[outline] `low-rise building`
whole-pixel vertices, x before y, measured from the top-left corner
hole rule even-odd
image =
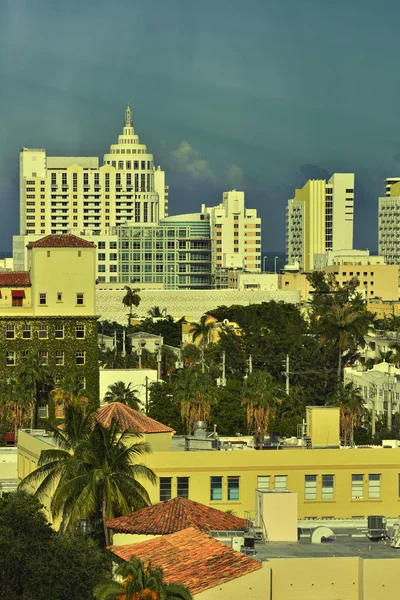
[[[344,384],[351,383],[356,387],[363,398],[368,410],[374,409],[377,416],[384,415],[391,409],[392,413],[400,412],[400,370],[393,365],[382,361],[381,363],[374,365],[372,369],[366,370],[359,367],[344,367]]]
[[[97,321],[95,298],[95,245],[72,235],[51,235],[30,244],[28,248],[28,272],[0,272],[0,376],[6,378],[11,376],[13,368],[21,364],[30,350],[36,350],[41,354],[44,365],[48,365],[56,380],[72,372],[79,375],[85,388],[94,399],[98,398],[99,373],[98,358]],[[46,417],[46,406],[40,415]]]

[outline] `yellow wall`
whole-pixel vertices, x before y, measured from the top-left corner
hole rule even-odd
[[[362,561],[363,565],[363,600],[398,600],[400,595],[399,588],[399,574],[400,566],[398,558],[398,550],[394,550],[397,560],[390,559],[370,560],[367,559]]]
[[[16,316],[27,314],[31,314],[32,310],[31,293],[31,286],[15,285],[11,287],[0,287],[1,294],[0,303],[0,315],[4,313],[9,314]],[[12,306],[12,290],[23,290],[25,294],[25,298],[23,298],[23,307]]]
[[[342,265],[332,265],[319,269],[329,273],[334,273],[339,284],[342,285],[345,281],[349,281],[353,276],[359,278],[359,285],[356,290],[364,295],[367,298],[373,298],[377,297],[387,301],[395,301],[399,299],[398,286],[398,265],[391,265],[387,264],[381,265],[367,265],[346,264]]]
[[[144,535],[138,534],[116,533],[112,533],[112,544],[115,546],[127,545],[147,541],[161,536],[156,535]]]
[[[301,297],[301,301],[307,302],[308,300],[311,288],[312,289],[310,284],[307,279],[306,274],[301,272],[293,273],[288,272],[281,275],[279,279],[279,288],[283,290],[299,290]]]
[[[349,558],[306,558],[302,559],[292,558],[274,559],[269,562],[272,572],[272,600],[361,600],[360,589],[360,559],[356,557]],[[381,596],[382,600],[386,600],[386,596]],[[380,563],[380,560],[375,562]]]
[[[28,262],[31,268],[33,314],[38,316],[59,315],[96,315],[95,304],[96,256],[95,247],[91,248],[34,248],[29,251]],[[76,293],[84,293],[84,305],[77,305]],[[39,304],[39,293],[46,293],[46,305]],[[62,295],[62,300],[58,302],[57,295],[60,291]]]
[[[348,518],[373,514],[382,514],[388,517],[400,517],[399,481],[400,471],[399,449],[332,449],[308,450],[295,448],[278,451],[261,451],[155,452],[142,458],[143,462],[159,476],[172,478],[172,497],[177,495],[177,476],[189,476],[189,498],[222,510],[234,510],[239,517],[244,517],[244,512],[255,510],[255,493],[258,475],[270,475],[270,489],[274,490],[274,476],[287,475],[286,489],[298,494],[298,518],[313,517]],[[50,446],[21,431],[18,440],[19,468],[26,457],[26,469],[33,469],[41,450]],[[210,476],[222,476],[224,498],[220,501],[210,501]],[[227,501],[227,476],[240,476],[240,496],[238,501]],[[334,500],[322,500],[321,487],[322,474],[334,475]],[[379,499],[368,499],[368,474],[381,474],[381,493]],[[352,499],[351,474],[364,474],[364,499]],[[306,501],[304,497],[305,475],[317,475],[317,499]],[[159,502],[159,483],[148,486],[152,503]],[[26,471],[19,470],[19,477],[26,475]]]
[[[270,568],[268,564],[264,563],[262,568],[256,571],[235,579],[224,584],[205,591],[194,596],[194,600],[265,600],[270,599],[269,591],[270,589]],[[283,597],[278,600],[284,600]]]
[[[317,448],[338,447],[340,444],[340,409],[337,407],[314,407],[306,407],[306,413],[307,433],[311,438],[312,447]]]

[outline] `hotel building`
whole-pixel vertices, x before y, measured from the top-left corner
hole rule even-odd
[[[301,190],[296,190],[294,198],[288,201],[286,223],[287,263],[292,264],[298,263],[301,270],[309,270],[314,268],[314,255],[333,250],[353,249],[354,187],[354,174],[346,174],[336,173],[328,180],[309,180]]]

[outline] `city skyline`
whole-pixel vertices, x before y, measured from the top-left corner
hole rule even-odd
[[[3,118],[0,128],[0,205],[4,214],[0,228],[2,250],[11,249],[11,235],[18,231],[18,154],[21,146],[46,147],[52,155],[102,156],[120,128],[125,104],[131,103],[135,127],[151,148],[157,162],[166,171],[166,183],[170,185],[170,215],[193,211],[203,202],[214,204],[225,189],[240,188],[263,220],[263,251],[285,250],[285,210],[288,199],[311,178],[329,178],[333,172],[355,172],[355,247],[377,248],[377,198],[384,194],[386,177],[399,175],[400,128],[396,118],[397,82],[388,75],[395,70],[396,51],[395,20],[383,23],[371,2],[358,8],[355,1],[337,5],[334,13],[310,2],[296,3],[290,0],[284,3],[253,1],[245,6],[239,3],[218,2],[209,20],[210,2],[194,7],[175,2],[136,6],[123,2],[80,6],[75,0],[66,7],[55,7],[47,0],[35,3],[5,1],[0,9],[0,78],[3,92],[0,101]],[[337,24],[335,39],[325,37],[326,22],[332,32]]]

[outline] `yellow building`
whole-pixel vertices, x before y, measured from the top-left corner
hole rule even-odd
[[[298,495],[298,518],[348,518],[378,514],[393,517],[400,517],[400,471],[398,450],[394,448],[333,448],[338,444],[337,409],[314,408],[307,411],[306,442],[303,446],[285,446],[279,451],[234,450],[230,451],[184,451],[184,440],[179,438],[167,450],[164,442],[157,441],[152,454],[144,456],[143,460],[159,477],[157,485],[148,484],[150,497],[153,503],[177,496],[185,480],[186,496],[203,504],[224,510],[233,510],[240,518],[257,510],[255,498],[256,490],[281,492],[287,490]],[[41,450],[54,443],[52,439],[21,432],[18,442],[18,461],[19,477],[22,478],[35,468]],[[171,434],[167,432],[162,436],[167,436],[170,444]]]
[[[354,182],[354,174],[335,173],[329,180],[309,180],[302,189],[296,189],[294,198],[288,201],[286,224],[288,264],[293,264],[298,261],[301,270],[311,270],[314,266],[314,255],[324,253],[330,250],[351,249],[353,244]]]
[[[55,379],[62,379],[65,373],[74,372],[80,376],[83,385],[94,398],[98,398],[99,375],[96,308],[95,301],[95,245],[72,235],[50,235],[28,245],[29,272],[5,272],[0,274],[0,345],[4,351],[0,354],[0,376],[6,378],[12,376],[14,369],[22,364],[28,351],[34,350],[40,353],[44,365],[48,365]],[[44,405],[39,415],[48,418],[47,409]]]
[[[390,302],[397,301],[399,296],[398,285],[398,265],[374,264],[376,265],[361,265],[353,263],[326,266],[314,271],[323,271],[329,274],[334,274],[337,282],[341,286],[353,277],[357,277],[359,281],[356,291],[362,295],[368,301],[378,298],[385,302]],[[293,272],[287,271],[280,276],[280,285],[281,289],[290,291],[299,290],[301,295],[301,301],[307,302],[313,289],[307,279],[307,273],[303,272]],[[388,305],[384,305],[384,312],[388,311]]]

